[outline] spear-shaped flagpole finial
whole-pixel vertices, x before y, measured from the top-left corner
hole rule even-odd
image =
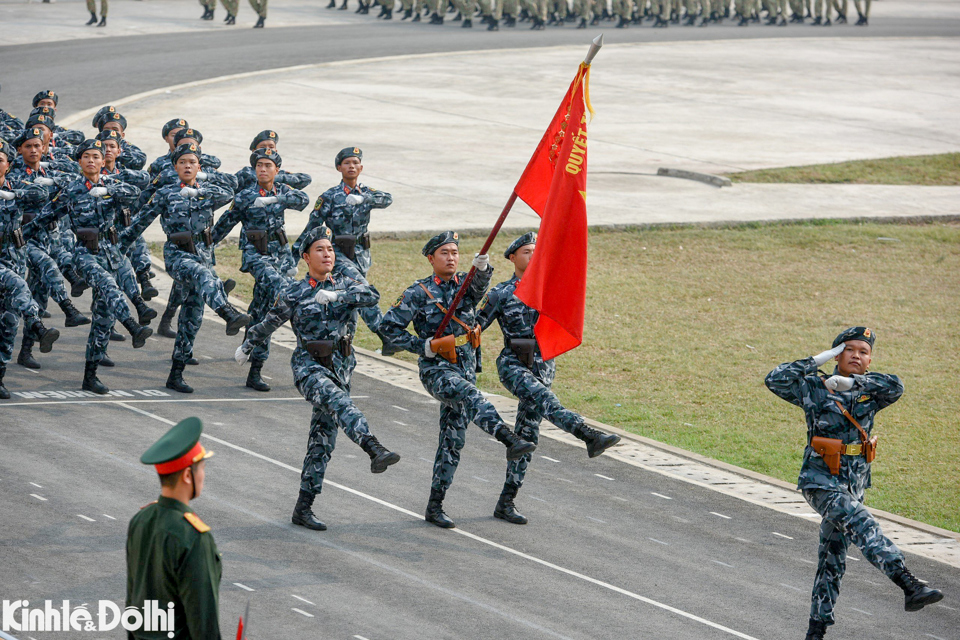
[[[590,65],[602,46],[603,46],[603,35],[602,33],[593,40],[589,50],[584,60],[584,64]]]

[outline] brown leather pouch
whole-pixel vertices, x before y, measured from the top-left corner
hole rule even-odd
[[[92,254],[96,255],[99,251],[99,229],[95,228],[80,228],[76,230],[76,236],[78,241]]]
[[[866,462],[871,463],[875,459],[877,447],[878,440],[877,436],[873,436],[875,437],[870,438],[867,442],[863,443],[863,454],[866,460]]]
[[[25,240],[23,234],[22,229],[18,227],[10,233],[11,238],[10,239],[16,249],[22,249],[25,245]]]
[[[832,475],[839,475],[841,456],[843,448],[843,444],[842,440],[816,436],[811,439],[811,446],[823,459]]]
[[[111,243],[115,245],[119,244],[119,235],[115,227],[111,226],[108,231],[108,236]]]
[[[356,261],[356,238],[351,236],[343,236],[334,238],[334,244],[338,247],[345,257],[352,261]]]
[[[125,227],[129,227],[132,223],[132,215],[130,209],[124,206],[121,211],[121,224]]]
[[[333,361],[332,357],[335,345],[335,342],[331,340],[317,340],[313,341],[304,341],[303,346],[314,360],[323,366],[329,369],[333,369]]]
[[[352,346],[352,336],[347,335],[343,338],[337,343],[337,347],[339,352],[341,356],[345,358],[349,357],[353,353]]]
[[[481,338],[482,330],[479,324],[477,324],[471,329],[467,332],[467,337],[471,345],[475,349],[480,348],[481,344]]]
[[[249,229],[244,232],[248,240],[259,254],[264,255],[268,255],[268,240],[266,231],[259,229]]]
[[[456,337],[452,335],[446,335],[438,339],[431,340],[431,349],[444,359],[454,364],[457,364]]]
[[[357,241],[360,246],[365,249],[369,250],[371,246],[370,234],[367,232],[358,237]]]
[[[535,354],[537,347],[537,343],[536,339],[509,339],[509,346],[510,348],[518,358],[522,364],[528,368],[532,368],[534,364]]]
[[[288,238],[283,228],[275,230],[276,238],[282,246],[285,246],[288,244]]]
[[[169,234],[168,240],[176,245],[179,249],[193,254],[197,253],[193,238],[193,234],[187,231]]]

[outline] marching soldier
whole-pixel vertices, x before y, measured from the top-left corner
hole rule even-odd
[[[88,26],[95,25],[98,27],[106,27],[107,21],[106,22],[109,6],[109,0],[101,0],[101,18],[98,24],[96,10],[96,4],[95,0],[86,0],[86,6],[91,15],[90,20],[85,24]]]
[[[223,22],[227,25],[236,25],[236,17],[238,13],[239,4],[239,0],[220,0],[227,12],[227,16]],[[211,17],[212,19],[212,12]]]
[[[847,329],[837,336],[831,349],[814,356],[778,366],[766,377],[765,384],[773,393],[804,410],[807,424],[807,442],[798,484],[806,501],[822,516],[818,567],[814,584],[807,640],[823,640],[827,626],[834,624],[834,607],[839,594],[840,582],[845,572],[847,548],[851,543],[860,549],[866,559],[886,575],[905,592],[905,611],[916,611],[943,598],[941,591],[926,587],[905,568],[903,553],[884,535],[877,522],[863,504],[865,490],[871,485],[870,465],[875,456],[877,439],[871,436],[876,413],[897,401],[903,393],[903,386],[898,376],[869,372],[876,335],[870,328],[860,326]],[[832,376],[821,375],[817,369],[835,357],[837,363]]]
[[[281,168],[275,179],[276,184],[285,184],[293,189],[304,190],[312,181],[312,177],[305,173],[291,173]],[[250,151],[253,152],[259,149],[267,149],[278,150],[279,136],[275,130],[263,130],[255,136],[250,145]],[[258,183],[255,169],[250,166],[245,166],[235,174],[238,181],[237,193]]]
[[[261,148],[251,153],[250,162],[257,175],[257,183],[239,192],[236,196],[232,207],[223,214],[214,226],[212,234],[214,245],[222,241],[237,223],[242,223],[240,246],[242,253],[241,271],[249,273],[255,278],[254,295],[248,311],[254,322],[262,322],[268,310],[265,304],[278,300],[285,290],[294,283],[297,272],[291,256],[286,234],[284,213],[286,209],[304,210],[310,201],[304,192],[276,182],[282,161],[275,149]],[[269,335],[250,354],[250,368],[246,382],[247,387],[260,391],[270,391],[270,386],[261,378],[261,370],[269,354]]]
[[[620,441],[620,436],[603,433],[588,426],[581,416],[563,407],[550,388],[557,372],[554,360],[543,360],[533,331],[540,314],[513,295],[535,251],[536,233],[530,232],[516,239],[503,254],[514,266],[514,276],[492,288],[478,306],[478,320],[483,330],[497,320],[504,336],[504,347],[497,359],[499,378],[506,389],[519,399],[515,434],[524,440],[537,444],[539,439],[539,425],[544,417],[586,443],[589,458],[597,457]],[[506,479],[493,516],[515,524],[526,524],[528,519],[517,511],[514,503],[532,456],[527,453],[519,459],[508,461]]]
[[[366,283],[333,274],[335,255],[332,232],[322,224],[303,234],[302,255],[308,267],[308,275],[282,293],[264,321],[249,328],[247,338],[236,351],[235,357],[239,365],[280,326],[289,320],[297,337],[297,345],[291,360],[295,385],[304,398],[314,406],[307,452],[304,460],[299,497],[292,518],[293,523],[315,530],[325,531],[326,527],[312,512],[313,499],[321,492],[325,470],[334,449],[338,427],[371,458],[371,472],[380,473],[400,460],[400,455],[386,450],[371,433],[366,419],[350,398],[350,379],[356,363],[352,348],[352,336],[356,327],[355,308],[378,304],[379,294]]]
[[[446,231],[430,239],[421,250],[433,269],[433,274],[416,282],[405,291],[384,317],[381,330],[393,344],[420,356],[418,362],[421,381],[427,392],[441,403],[439,444],[435,458],[430,496],[424,519],[442,528],[453,528],[456,524],[443,512],[442,502],[457,469],[468,423],[473,422],[506,446],[508,460],[517,460],[535,450],[536,445],[517,436],[504,422],[492,404],[486,400],[476,386],[476,350],[480,345],[480,328],[476,321],[475,307],[482,297],[491,279],[493,270],[486,255],[477,255],[472,263],[477,271],[443,336],[437,340],[433,337],[466,274],[457,272],[459,261],[459,237],[456,232]],[[412,321],[415,335],[405,329]]]
[[[161,187],[122,235],[124,242],[132,242],[158,215],[167,238],[164,248],[165,267],[168,273],[183,290],[185,295],[179,318],[171,370],[166,383],[167,388],[183,393],[192,393],[193,389],[182,380],[186,361],[193,357],[193,345],[201,324],[204,304],[213,309],[226,323],[226,335],[235,335],[251,321],[250,316],[235,309],[228,301],[224,286],[214,270],[212,233],[213,211],[233,200],[235,180],[232,175],[204,171],[204,178],[199,180],[201,151],[193,142],[177,147],[171,159],[179,178],[178,182]]]
[[[106,107],[107,111],[102,115],[94,120],[94,126],[98,128],[98,132],[109,131],[114,131],[118,133],[120,138],[120,153],[116,159],[120,166],[127,169],[140,170],[146,165],[146,155],[140,148],[126,140],[125,131],[127,124],[126,118],[119,113],[115,111],[114,107]]]
[[[181,640],[220,640],[219,611],[219,587],[222,575],[221,559],[210,529],[188,505],[201,495],[205,482],[205,463],[213,454],[200,443],[202,424],[199,418],[191,417],[176,424],[141,456],[140,462],[154,467],[159,476],[161,491],[158,500],[143,507],[131,520],[128,528],[126,547],[127,581],[125,607],[141,609],[147,601],[155,601],[165,608],[169,602],[174,610],[174,624],[169,637]],[[155,633],[142,635],[134,630],[127,635],[132,640],[157,637]]]
[[[265,20],[267,16],[267,10],[268,0],[249,0],[251,6],[259,18],[253,28],[263,28],[265,25]]]
[[[199,0],[200,4],[204,7],[204,12],[201,17],[202,20],[213,20],[215,12],[216,6],[216,0]]]

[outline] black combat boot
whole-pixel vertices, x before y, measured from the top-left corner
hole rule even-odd
[[[436,489],[431,489],[430,497],[428,503],[425,515],[425,520],[430,523],[442,528],[454,528],[455,524],[444,512],[442,508],[442,502],[445,495],[445,491]]]
[[[581,18],[579,23],[577,27],[577,29],[586,29],[588,25],[588,22],[586,18]]]
[[[810,618],[809,623],[808,630],[804,640],[824,640],[824,636],[826,631],[827,626],[825,622]]]
[[[98,24],[97,23],[97,27],[105,27],[107,24],[107,20],[106,16],[101,16],[101,18]]]
[[[227,280],[223,281],[223,285],[224,291],[227,296],[235,289],[237,283],[234,279],[228,278]]]
[[[413,17],[412,22],[416,23],[421,21],[421,14],[418,12],[416,12]]]
[[[462,20],[462,14],[458,12],[455,17],[450,21],[452,22],[457,22]]]
[[[92,392],[99,395],[106,395],[110,390],[97,378],[97,374],[98,363],[91,361],[86,361],[85,366],[84,377],[82,385],[82,390]]]
[[[122,342],[126,341],[126,338],[112,327],[111,332],[109,339],[111,341]]]
[[[235,16],[231,14],[228,14],[228,18],[225,22],[226,25],[235,25],[236,23]]]
[[[299,495],[292,517],[293,524],[302,526],[312,530],[323,531],[327,529],[326,525],[316,518],[311,508],[315,498],[315,494],[305,491],[301,489]]]
[[[507,451],[506,456],[508,460],[514,460],[519,459],[524,455],[532,452],[536,449],[536,445],[520,438],[515,433],[505,426],[501,426],[495,433],[495,439],[507,446]]]
[[[343,1],[338,10],[346,10],[348,7],[348,0],[343,0]]]
[[[11,396],[9,392],[3,384],[3,378],[6,372],[6,363],[0,363],[0,399],[9,399]]]
[[[487,30],[490,31],[499,31],[499,21],[500,20],[492,19],[489,23]]]
[[[75,327],[90,324],[90,319],[82,314],[73,304],[69,298],[58,304],[65,315],[65,327]]]
[[[115,367],[115,362],[105,353],[103,353],[100,361],[98,366],[105,367],[111,367],[109,368]]]
[[[171,369],[165,384],[166,388],[182,393],[193,393],[193,388],[188,385],[183,379],[183,372],[185,367],[185,363],[177,360],[173,360]]]
[[[150,279],[149,272],[144,272],[137,275],[137,279],[140,285],[142,297],[146,302],[159,295],[160,294]]]
[[[97,24],[98,20],[95,12],[91,12],[91,17],[86,24],[88,26]]]
[[[265,17],[263,16],[259,16],[257,21],[253,28],[264,28],[265,26]]]
[[[201,17],[201,20],[207,20],[211,19],[212,14],[209,8],[205,6],[204,8],[204,12]]]
[[[337,5],[336,4],[336,0],[330,0],[330,1],[326,8],[329,9],[335,9]]]
[[[912,575],[909,570],[905,569],[900,573],[891,579],[905,592],[905,611],[912,612],[921,610],[924,606],[936,603],[943,599],[943,595],[941,591],[927,587],[925,584]]]
[[[52,349],[54,342],[59,338],[60,334],[58,330],[53,328],[47,328],[38,320],[33,322],[30,328],[39,345],[41,353],[49,353]],[[26,337],[23,342],[26,344]]]
[[[252,389],[263,392],[269,392],[272,388],[261,378],[261,371],[265,361],[259,360],[250,360],[250,367],[246,381],[245,386]]]
[[[171,327],[174,316],[176,315],[177,309],[168,306],[164,311],[161,317],[157,330],[158,335],[169,338],[174,339],[176,338],[176,331]]]
[[[140,348],[144,346],[147,339],[149,337],[153,334],[153,330],[136,322],[131,318],[129,318],[122,323],[132,337],[132,344],[133,348]]]
[[[32,354],[32,348],[35,342],[31,337],[29,339],[25,334],[22,339],[21,348],[18,354],[17,360],[17,364],[29,369],[39,369],[42,367]]]
[[[381,445],[375,436],[371,435],[361,444],[362,449],[371,458],[371,472],[376,474],[384,472],[388,466],[395,464],[400,460],[400,455],[390,451]]]
[[[601,455],[604,451],[620,442],[620,436],[613,434],[607,434],[583,424],[572,434],[579,439],[585,442],[587,445],[588,458],[593,458]]]
[[[158,314],[155,309],[151,308],[145,303],[143,298],[138,296],[138,297],[131,299],[137,311],[139,324],[143,326],[149,325],[150,321],[156,318]]]
[[[429,24],[434,25],[442,25],[444,18],[435,12],[430,16]]]
[[[616,28],[622,29],[623,28],[627,28],[627,27],[629,23],[623,16],[620,16],[618,24],[617,23]]]
[[[405,10],[404,9],[404,13],[401,19],[402,20],[406,20],[411,18],[413,13],[413,8],[409,8]]]
[[[519,487],[512,485],[504,484],[501,494],[494,511],[494,517],[515,524],[526,524],[529,520],[517,511],[514,503]]]
[[[196,366],[200,364],[198,359],[194,357],[190,357],[187,361],[186,359],[186,365],[192,366]]]
[[[516,27],[517,18],[513,16],[507,15],[504,19],[504,26],[511,28]]]
[[[392,20],[393,9],[392,8],[388,8],[385,13],[384,17],[382,18],[385,20]]]
[[[241,329],[249,325],[252,320],[251,316],[238,310],[228,303],[216,310],[217,315],[226,321],[226,335],[230,336],[237,335]]]

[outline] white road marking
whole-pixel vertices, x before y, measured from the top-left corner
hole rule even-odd
[[[96,522],[95,520],[84,515],[80,514],[78,514],[78,517],[83,519],[89,522]]]
[[[431,460],[424,457],[419,457],[418,459],[429,463],[433,463],[434,461],[435,460]]]
[[[750,540],[738,537],[737,536],[736,540],[742,542],[752,544],[752,541]]]
[[[291,594],[292,596],[293,597],[303,602],[313,606],[317,606],[312,602],[301,597],[300,596]]]
[[[148,340],[155,341],[159,342],[160,341],[156,338],[152,337],[148,337]]]
[[[780,586],[793,590],[800,592],[803,592],[804,590],[800,588],[790,585],[784,583],[780,583],[779,582]]]
[[[355,635],[352,637],[356,640],[368,640],[368,639],[362,636],[356,635]]]
[[[554,459],[546,456],[542,456],[540,457],[551,462],[559,463],[561,461],[556,459]]]
[[[27,368],[26,370],[36,375],[40,375],[40,371],[32,369]]]
[[[713,560],[711,561],[715,563],[729,568],[734,568],[733,565],[728,564],[717,560]]]
[[[227,402],[266,402],[303,401],[302,397],[274,398],[233,398],[181,399],[168,399],[120,400],[75,400],[31,402],[4,403],[3,407],[20,406],[40,406],[54,404],[115,404],[119,405],[137,403],[195,403],[212,402],[216,403]]]
[[[202,355],[201,357],[208,360],[213,360],[213,358],[209,356],[205,355]]]
[[[666,546],[670,546],[669,543],[665,542],[652,538],[647,538],[650,540],[656,543]]]
[[[488,438],[489,441],[493,442],[497,442],[498,441],[494,438]]]
[[[772,532],[773,535],[783,538],[791,540],[795,539],[791,537],[777,532]]]
[[[351,395],[351,399],[366,399],[370,397],[367,395]]]
[[[394,408],[405,412],[409,412],[409,409],[396,405],[390,405]]]
[[[560,481],[561,481],[569,483],[573,483],[573,481],[565,478],[556,478]]]
[[[629,502],[629,500],[619,496],[613,496],[612,499],[615,500],[626,502]]]
[[[240,583],[233,583],[235,587],[236,586],[240,588],[249,592],[254,592],[255,590],[247,586]]]
[[[446,530],[454,535],[458,535],[518,557],[547,568],[671,613],[745,640],[759,640],[754,637],[677,608],[539,558],[459,528]],[[371,495],[335,482],[327,480],[327,485],[365,499],[418,520],[424,520],[424,516]],[[205,433],[201,437],[225,446],[298,474],[303,473],[301,469]],[[172,426],[174,422],[125,403],[117,403],[128,409]],[[293,610],[309,617],[315,616],[293,608]]]
[[[868,612],[852,607],[850,607],[851,610],[856,611],[863,614],[870,616],[872,616],[872,613]]]
[[[926,637],[929,637],[934,639],[935,640],[946,640],[943,638],[941,638],[937,636],[935,636],[931,634],[925,634]]]
[[[816,565],[817,563],[810,560],[803,558],[798,559],[802,562],[813,565]]]
[[[660,494],[655,492],[651,492],[651,496],[652,495],[668,500],[672,500],[672,498],[668,496]]]
[[[471,476],[475,479],[481,481],[485,483],[489,483],[490,481],[480,477],[476,476]]]
[[[32,482],[28,483],[38,488],[43,488],[42,486],[36,483]]]
[[[297,608],[292,608],[292,611],[294,611],[306,617],[311,618],[315,617],[314,615]]]
[[[958,609],[951,607],[947,605],[939,604],[936,605],[936,606],[944,608],[948,610],[955,611],[959,610]]]
[[[33,497],[39,500],[43,501],[47,501],[47,499],[39,495],[35,494],[29,494]]]
[[[593,474],[597,477],[610,481],[614,481],[614,479],[600,474],[595,474],[597,473]]]
[[[273,378],[269,376],[265,375],[261,375],[261,377],[267,380],[273,380]]]
[[[727,516],[723,514],[715,512],[708,512],[711,514],[720,517],[724,519],[733,519],[729,516]]]
[[[861,560],[859,559],[848,555],[847,558],[847,560],[851,561],[858,562]]]
[[[588,516],[584,516],[588,519],[595,522],[604,524],[607,522],[606,521]]]
[[[527,496],[529,499],[539,501],[545,503],[547,503],[547,501],[543,499],[533,496]]]
[[[106,514],[101,514],[104,515],[102,516],[111,520],[116,520],[116,518]]]
[[[407,424],[400,421],[394,420],[393,422],[396,424],[403,426],[408,426]]]

